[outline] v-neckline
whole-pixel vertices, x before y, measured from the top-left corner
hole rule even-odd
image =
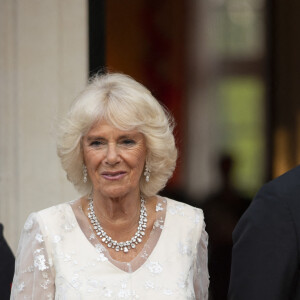
[[[157,246],[161,237],[162,232],[167,220],[167,213],[168,203],[167,198],[165,198],[157,195],[156,213],[156,217],[155,221],[148,238],[140,252],[132,260],[128,262],[124,262],[116,260],[112,258],[109,252],[106,248],[97,238],[86,215],[84,214],[81,203],[80,198],[70,203],[70,207],[73,213],[74,218],[81,232],[90,245],[96,250],[100,250],[110,263],[118,269],[127,273],[132,273],[136,271],[142,267],[153,253]]]

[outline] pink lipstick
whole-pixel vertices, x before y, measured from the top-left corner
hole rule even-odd
[[[124,171],[118,171],[110,172],[106,171],[108,172],[103,172],[101,173],[102,177],[103,177],[108,180],[118,180],[122,178],[126,175],[126,172]]]

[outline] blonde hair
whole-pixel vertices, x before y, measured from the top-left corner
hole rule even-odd
[[[146,182],[144,176],[141,176],[140,183],[140,188],[141,194],[147,197],[157,194],[160,190],[164,188],[168,180],[172,175],[176,165],[177,153],[173,133],[174,123],[173,119],[166,109],[153,97],[149,90],[129,76],[117,73],[109,73],[102,75],[98,75],[92,78],[87,86],[74,101],[66,117],[62,122],[59,131],[57,145],[57,152],[63,168],[66,172],[68,180],[72,182],[77,190],[84,195],[90,192],[92,188],[91,182],[88,178],[87,184],[83,182],[83,158],[81,146],[81,142],[82,138],[97,121],[104,119],[115,127],[121,130],[136,130],[140,132],[145,136],[147,152],[146,159],[147,165],[151,172],[150,182]]]

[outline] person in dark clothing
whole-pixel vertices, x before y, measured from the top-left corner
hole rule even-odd
[[[229,293],[229,300],[300,300],[300,204],[300,165],[283,175],[264,185],[257,194],[250,206],[240,220],[233,233],[233,247],[231,275]]]
[[[0,222],[0,298],[4,300],[10,299],[11,287],[12,282],[13,280],[14,272],[15,260],[14,256],[5,239],[3,235],[3,226]]]

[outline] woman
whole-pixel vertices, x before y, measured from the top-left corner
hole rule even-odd
[[[131,78],[121,74],[107,74],[95,77],[75,101],[61,127],[58,142],[58,154],[68,178],[83,196],[77,200],[52,207],[30,215],[25,224],[19,246],[12,295],[12,299],[107,299],[207,299],[208,280],[207,261],[207,236],[205,232],[202,211],[184,204],[157,195],[171,176],[175,167],[177,152],[174,141],[172,119],[146,88]]]

